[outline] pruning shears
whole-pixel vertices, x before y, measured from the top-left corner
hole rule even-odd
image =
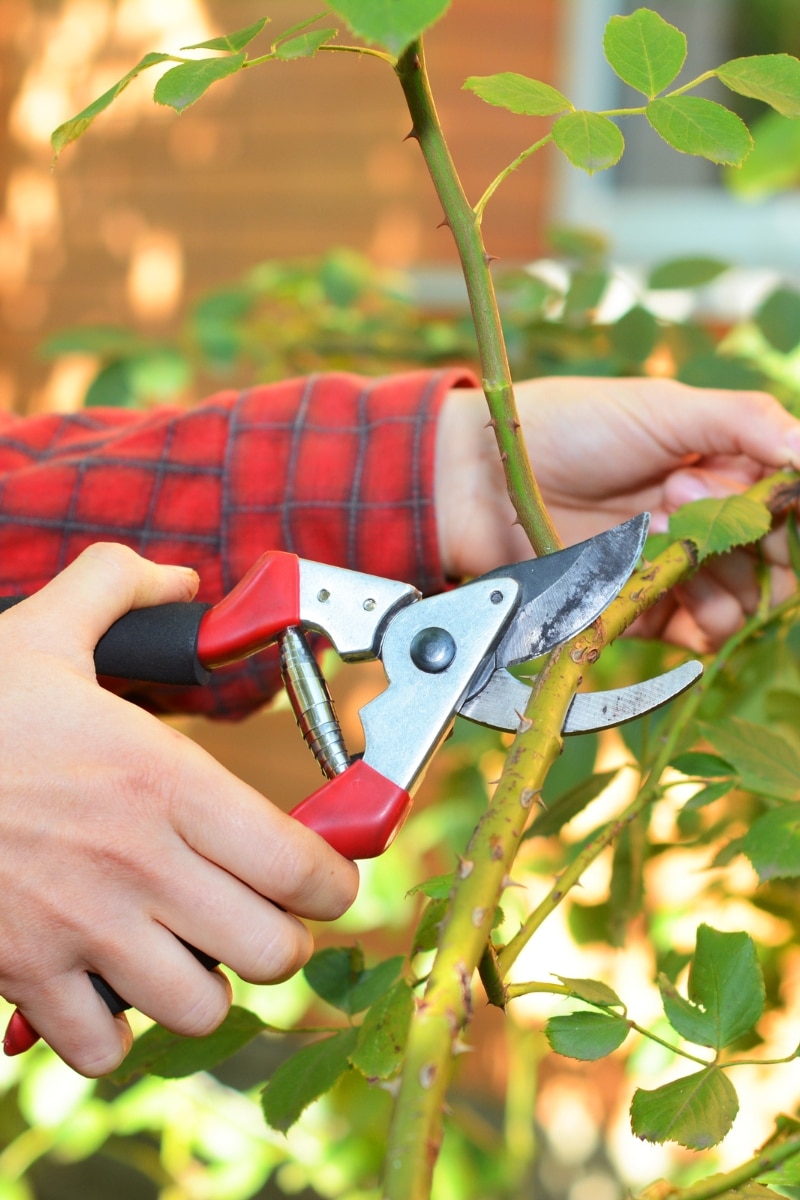
[[[204,684],[212,671],[278,643],[283,682],[299,726],[328,781],[293,809],[292,816],[324,837],[340,853],[354,859],[376,857],[387,848],[406,819],[424,772],[458,716],[502,730],[516,731],[530,696],[531,687],[507,669],[538,657],[570,639],[593,622],[622,589],[640,557],[650,520],[645,513],[575,546],[546,556],[503,567],[441,594],[425,598],[409,584],[305,560],[286,552],[265,552],[232,591],[213,607],[193,601],[134,610],[115,623],[96,646],[95,663],[98,674],[175,684]],[[308,631],[324,635],[344,662],[380,659],[388,681],[385,689],[360,710],[365,746],[362,756],[349,755],[325,680],[305,635]],[[648,682],[608,692],[576,694],[567,714],[563,734],[587,732],[631,720],[662,705],[690,686],[703,671],[699,662],[689,662]],[[32,1044],[37,1035],[17,1011],[6,1034],[17,1050]],[[92,975],[93,983],[114,1013],[128,1006],[99,976]],[[202,951],[193,951],[206,966],[216,966]],[[0,611],[18,600],[0,600]]]

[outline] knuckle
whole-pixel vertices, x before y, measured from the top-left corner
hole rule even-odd
[[[283,981],[296,974],[309,959],[313,949],[313,940],[305,925],[293,918],[284,918],[278,933],[261,940],[254,947],[248,962],[239,973],[247,983],[266,983]]]
[[[68,1064],[80,1074],[88,1078],[99,1078],[113,1072],[124,1060],[131,1047],[132,1038],[129,1034],[123,1041],[113,1045],[106,1046],[100,1051],[96,1045],[88,1045],[69,1055],[63,1055]]]
[[[231,1001],[228,989],[220,986],[216,986],[198,991],[189,1007],[176,1019],[167,1026],[173,1031],[187,1037],[202,1037],[215,1031],[224,1020],[229,1010]]]

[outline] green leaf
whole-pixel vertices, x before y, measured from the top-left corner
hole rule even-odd
[[[772,347],[782,353],[787,354],[793,351],[800,342],[800,291],[784,286],[776,289],[762,302],[755,315],[755,324]]]
[[[506,72],[488,76],[470,76],[463,85],[464,89],[469,90],[488,103],[524,115],[554,115],[574,107],[561,92],[547,84],[513,72]]]
[[[158,82],[154,90],[154,100],[158,103],[171,107],[178,112],[182,112],[193,104],[216,82],[238,72],[243,66],[247,56],[243,52],[226,57],[205,58],[192,62],[180,64],[165,73]]]
[[[681,69],[686,58],[687,42],[684,34],[652,10],[641,8],[628,16],[612,16],[604,32],[603,45],[606,57],[616,73],[623,81],[652,99],[673,81]]]
[[[545,1034],[553,1051],[566,1057],[587,1061],[594,1061],[610,1054],[624,1042],[630,1030],[628,1023],[623,1018],[600,1012],[578,1012],[568,1015],[551,1017],[546,1023]]]
[[[318,30],[312,31],[284,41],[277,45],[275,53],[278,59],[287,61],[302,58],[311,57],[326,43],[336,36],[338,30],[334,28],[325,28]]]
[[[592,266],[608,257],[609,249],[609,241],[606,235],[597,231],[569,225],[554,225],[546,230],[547,242],[558,255],[574,259],[585,266]]]
[[[771,524],[771,514],[765,505],[740,495],[733,495],[728,497],[704,499],[688,503],[676,511],[669,519],[669,533],[677,539],[690,541],[695,545],[700,563],[713,554],[723,554],[734,547],[756,542],[769,531]]]
[[[800,123],[769,110],[750,124],[751,132],[754,139],[754,149],[741,168],[725,170],[725,184],[737,195],[749,200],[761,200],[795,186],[800,178]]]
[[[397,978],[404,960],[402,956],[393,957],[378,964],[375,968],[365,970],[363,956],[359,946],[341,948],[329,947],[314,954],[304,968],[303,972],[310,986],[326,1002],[350,1015],[357,1013],[369,1007],[390,988]]]
[[[665,141],[678,151],[707,158],[713,162],[736,166],[743,162],[752,149],[753,141],[746,125],[736,114],[715,102],[698,97],[685,96],[652,100],[647,106],[646,115],[650,124]]]
[[[774,878],[794,878],[800,875],[800,803],[786,805],[768,812],[757,819],[743,838],[742,849],[753,865],[762,883]]]
[[[437,946],[441,928],[441,924],[446,914],[448,903],[448,899],[436,899],[430,901],[425,907],[421,916],[415,932],[411,952],[412,956],[418,953],[433,950]]]
[[[701,256],[689,256],[670,260],[655,267],[647,280],[647,289],[681,289],[698,287],[707,284],[729,269],[729,264],[713,258]]]
[[[702,1150],[718,1144],[728,1133],[738,1112],[738,1098],[734,1087],[722,1071],[716,1068],[707,1068],[653,1090],[636,1089],[631,1106],[631,1126],[634,1134],[647,1141],[661,1143],[672,1140],[691,1150]]]
[[[454,872],[449,874],[432,877],[410,888],[406,893],[407,897],[421,893],[432,899],[447,899],[452,891],[455,877]]]
[[[524,838],[552,836],[556,834],[591,802],[601,794],[619,774],[620,767],[606,772],[601,772],[590,776],[565,792],[545,810],[538,814],[525,834]]]
[[[103,408],[113,407],[126,408],[135,407],[136,399],[131,372],[131,359],[124,359],[111,362],[100,370],[89,386],[83,400],[83,407],[88,408],[98,407]]]
[[[766,384],[765,375],[746,360],[727,355],[713,353],[706,355],[702,355],[686,360],[681,366],[677,374],[679,380],[692,386],[733,390],[763,390]]]
[[[659,333],[658,321],[652,313],[641,305],[634,305],[610,328],[609,335],[613,348],[625,359],[633,363],[641,363],[649,357],[656,345]]]
[[[395,55],[399,55],[409,44],[439,19],[450,6],[450,0],[347,0],[338,0],[329,7],[345,20],[353,32],[369,41],[384,46]]]
[[[678,755],[672,759],[669,765],[677,771],[689,777],[696,777],[706,779],[720,779],[735,776],[736,772],[732,765],[718,756],[706,752],[690,751]]]
[[[714,723],[703,723],[700,727],[703,735],[720,754],[734,765],[741,779],[742,786],[758,794],[763,794],[784,800],[796,800],[800,791],[800,756],[792,744],[778,733],[764,726],[735,717],[717,719]]]
[[[139,335],[131,331],[111,326],[87,326],[64,330],[49,337],[38,346],[38,355],[49,360],[70,353],[97,355],[102,358],[120,359],[137,355],[148,350],[148,343]]]
[[[728,88],[737,93],[763,101],[785,117],[795,118],[800,116],[800,59],[787,54],[768,54],[737,58],[722,65],[714,73]]]
[[[794,510],[790,510],[787,516],[786,523],[786,529],[790,564],[796,578],[800,581],[800,531],[798,528],[797,516]]]
[[[201,1071],[211,1069],[247,1045],[268,1027],[252,1011],[233,1005],[221,1026],[205,1037],[183,1037],[155,1024],[137,1039],[124,1062],[110,1077],[115,1083],[125,1083],[134,1075],[145,1074],[166,1078],[179,1078]]]
[[[683,998],[669,979],[660,976],[659,983],[666,1017],[677,1032],[689,1041],[719,1051],[751,1030],[762,1015],[765,997],[764,981],[752,938],[744,932],[721,932],[703,924],[698,928],[696,946],[688,981],[688,999]]]
[[[576,998],[588,1003],[605,1007],[613,1006],[626,1007],[623,1002],[614,990],[602,981],[580,978],[574,978],[555,975],[570,991],[570,994]]]
[[[404,980],[400,980],[371,1007],[360,1027],[357,1044],[350,1056],[350,1063],[369,1079],[385,1079],[395,1074],[402,1064],[409,1027],[415,1006],[414,995],[409,985]]]
[[[51,144],[56,158],[66,146],[84,133],[100,113],[105,110],[128,85],[135,78],[145,69],[168,60],[171,56],[165,53],[148,53],[124,76],[105,93],[75,116],[59,126],[51,135]]]
[[[305,1046],[278,1067],[261,1093],[263,1111],[268,1126],[285,1133],[299,1118],[306,1107],[330,1089],[351,1068],[349,1057],[355,1048],[358,1037],[358,1029],[349,1029]]]
[[[609,119],[596,113],[585,111],[575,111],[560,118],[553,124],[552,135],[555,143],[572,164],[585,170],[590,174],[598,170],[608,169],[619,161],[624,150],[624,138],[617,126]]]
[[[575,270],[572,274],[568,291],[565,300],[562,319],[566,323],[577,322],[584,318],[591,318],[609,283],[609,272],[603,268],[589,267]]]
[[[263,17],[254,23],[233,33],[219,36],[200,43],[182,47],[183,50],[207,49],[225,51],[232,53],[237,53],[241,51],[258,36],[271,18]]]

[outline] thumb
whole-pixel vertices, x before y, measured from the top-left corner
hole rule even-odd
[[[190,601],[196,593],[199,581],[195,570],[180,566],[160,565],[143,558],[127,547],[116,543],[96,543],[85,550],[64,570],[20,607],[8,613],[37,621],[37,644],[43,649],[59,653],[93,651],[98,641],[113,623],[132,609],[178,601]]]

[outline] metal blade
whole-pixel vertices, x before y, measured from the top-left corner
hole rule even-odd
[[[565,734],[591,732],[621,724],[641,716],[670,701],[693,684],[703,672],[702,664],[693,659],[681,666],[647,681],[611,691],[575,694],[561,731]],[[470,720],[502,730],[516,732],[531,695],[532,688],[500,667],[480,692],[462,704],[458,713]]]
[[[512,577],[519,585],[521,590],[519,606],[491,661],[473,691],[477,693],[495,669],[528,661],[567,641],[589,625],[620,592],[640,557],[649,525],[649,514],[645,513],[577,545],[549,555],[500,568],[480,578],[484,579]]]

